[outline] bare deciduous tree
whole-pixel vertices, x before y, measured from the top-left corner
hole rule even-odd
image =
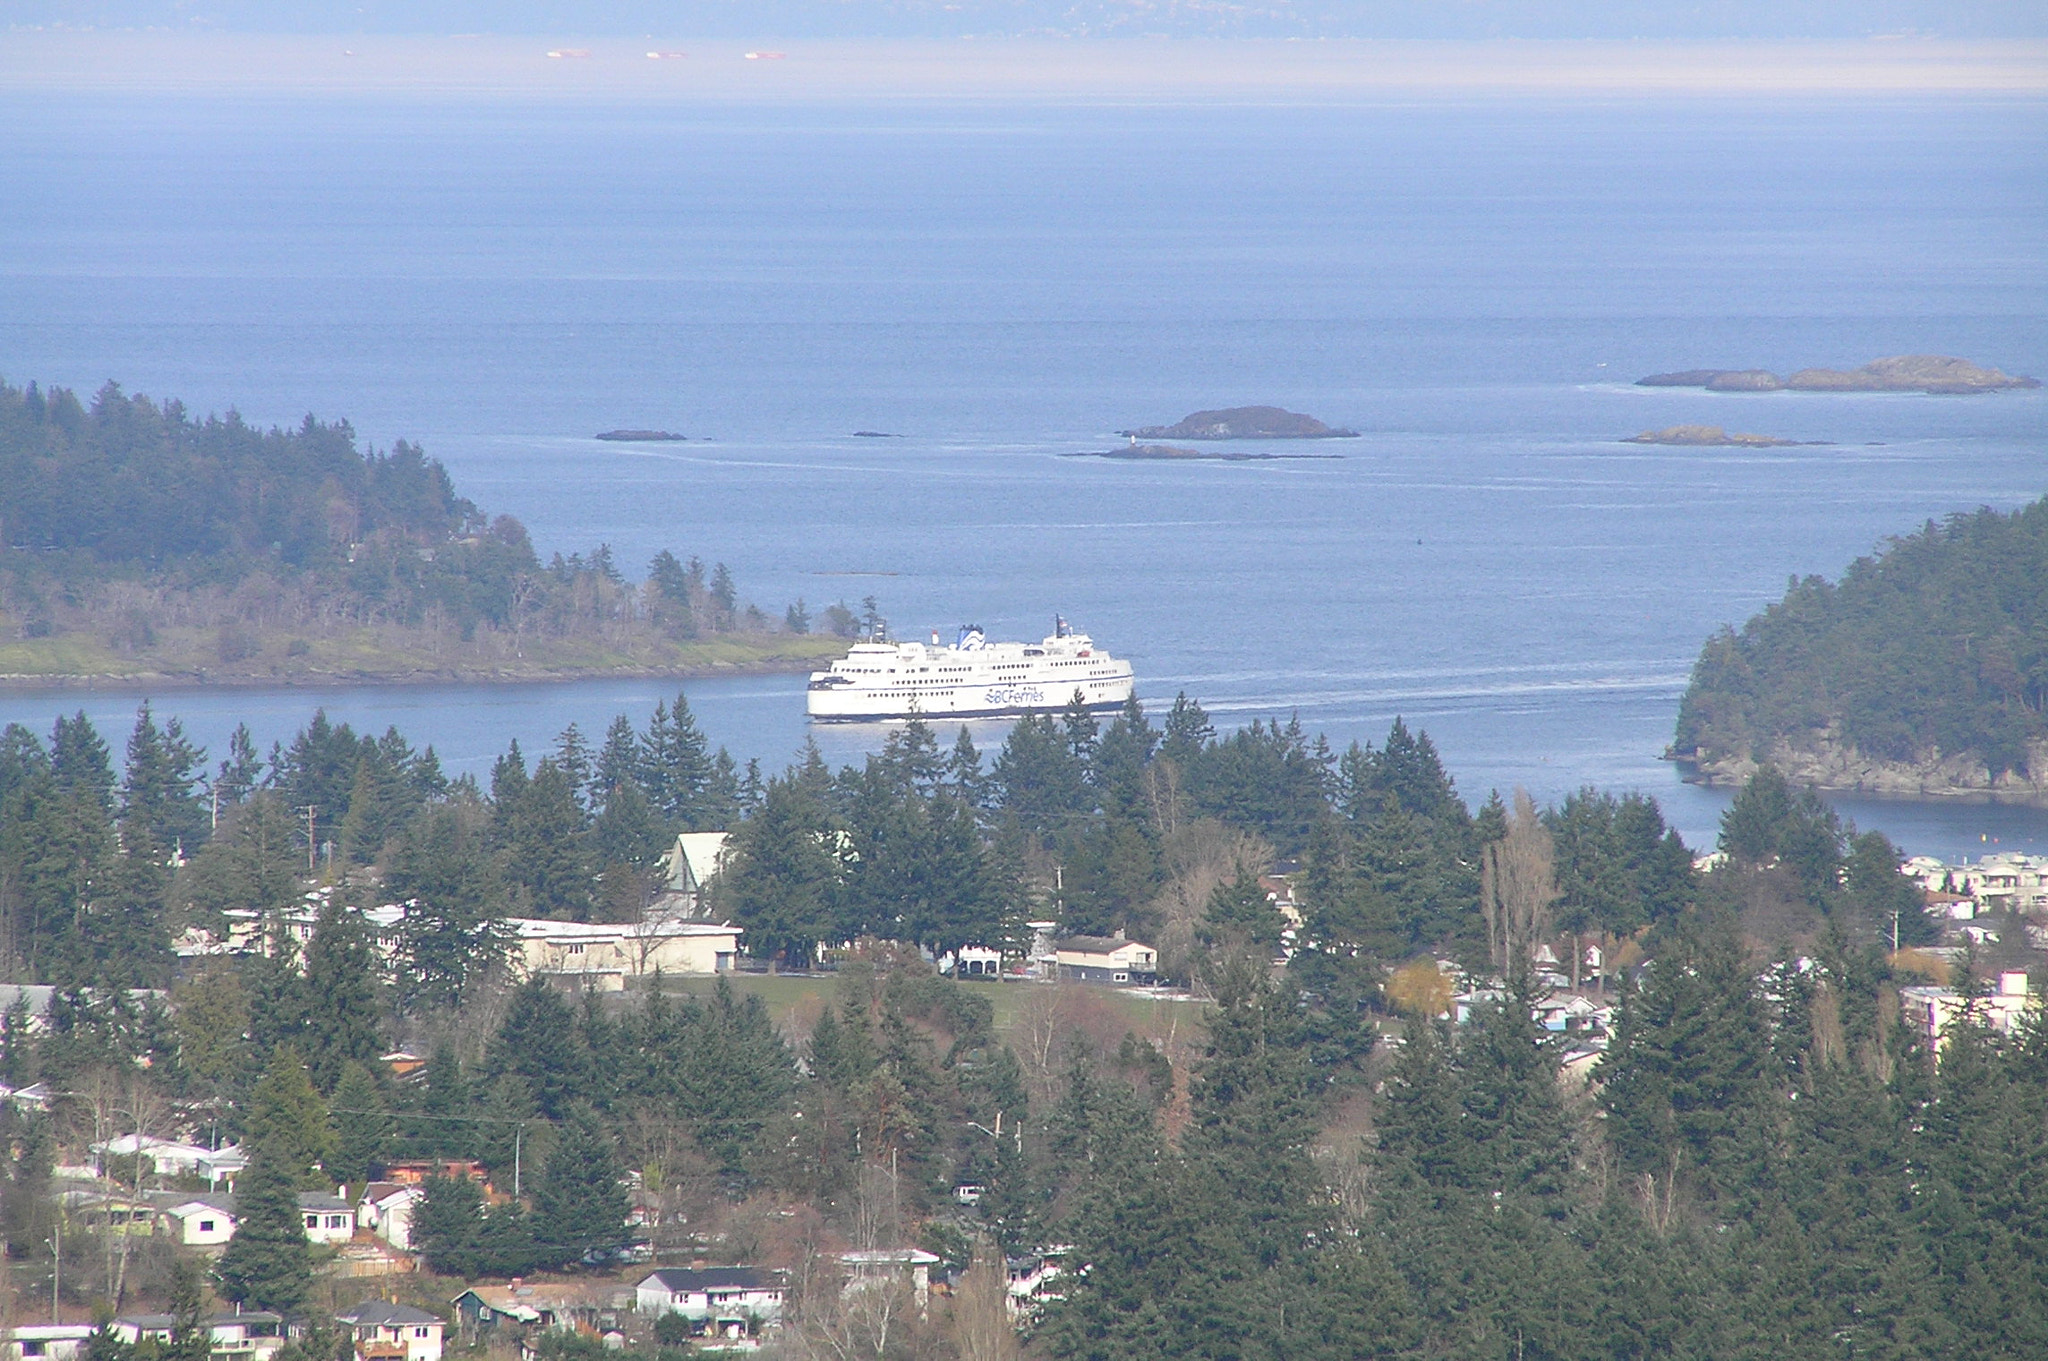
[[[1550,906],[1559,895],[1555,884],[1552,841],[1526,789],[1516,788],[1506,836],[1486,846],[1482,861],[1481,897],[1494,967],[1505,978],[1527,969],[1531,948],[1550,932]]]

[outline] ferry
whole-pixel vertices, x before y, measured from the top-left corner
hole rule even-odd
[[[854,644],[845,657],[809,677],[807,713],[815,721],[869,721],[918,717],[990,717],[1063,710],[1078,696],[1090,710],[1112,710],[1126,704],[1134,689],[1131,663],[1114,658],[1057,616],[1054,633],[1039,643],[989,642],[978,625],[961,625],[955,643],[943,646],[935,629],[930,643],[889,641],[883,636]]]

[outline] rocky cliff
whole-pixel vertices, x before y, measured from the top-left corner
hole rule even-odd
[[[1695,752],[1669,751],[1666,757],[1680,764],[1689,780],[1713,786],[1741,786],[1765,763],[1776,768],[1791,781],[1824,790],[1914,799],[1955,799],[2048,805],[2048,742],[2030,742],[2024,767],[1993,776],[1982,758],[1967,754],[1950,756],[1930,749],[1911,763],[1872,758],[1842,740],[1837,730],[1827,729],[1773,739],[1763,751],[1703,759]]]

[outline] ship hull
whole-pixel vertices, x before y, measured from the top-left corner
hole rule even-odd
[[[821,722],[853,722],[899,720],[911,718],[990,718],[1063,711],[1071,705],[1075,689],[1081,692],[1085,707],[1095,712],[1121,709],[1133,692],[1133,679],[1127,674],[1120,678],[1085,682],[1067,689],[1063,699],[1050,686],[961,686],[949,691],[933,691],[908,695],[839,692],[811,693],[808,706],[809,718]]]
[[[962,628],[962,643],[951,647],[918,643],[861,642],[826,671],[812,673],[806,695],[808,717],[818,722],[867,722],[921,718],[988,718],[1063,711],[1077,700],[1089,710],[1111,710],[1126,704],[1133,694],[1134,675],[1131,665],[1096,648],[1087,636],[1073,633],[1062,622],[1060,631],[1040,644],[984,643],[978,629]]]

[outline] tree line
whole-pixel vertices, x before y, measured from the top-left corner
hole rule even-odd
[[[813,613],[799,600],[776,619],[744,600],[728,567],[661,551],[638,586],[627,581],[609,546],[542,561],[518,519],[488,515],[458,493],[445,467],[410,441],[363,451],[350,424],[307,417],[294,429],[253,427],[234,411],[197,419],[176,399],[158,403],[108,382],[85,404],[69,389],[0,386],[0,600],[26,639],[78,628],[99,632],[118,652],[144,652],[173,624],[213,627],[219,662],[242,663],[262,649],[266,631],[373,624],[446,631],[469,643],[480,631],[508,638],[638,634],[681,640],[731,632],[810,631]],[[842,602],[819,612],[816,623],[850,638],[856,619]]]
[[[1814,575],[1789,582],[1784,596],[1736,630],[1726,628],[1705,643],[1682,701],[1673,750],[1701,762],[1764,755],[1781,739],[1797,747],[1825,741],[1880,759],[1913,764],[1937,754],[1981,760],[1992,776],[2029,769],[2031,749],[2048,730],[2048,499],[2006,514],[1988,508],[1929,523],[1850,565],[1837,583]]]

